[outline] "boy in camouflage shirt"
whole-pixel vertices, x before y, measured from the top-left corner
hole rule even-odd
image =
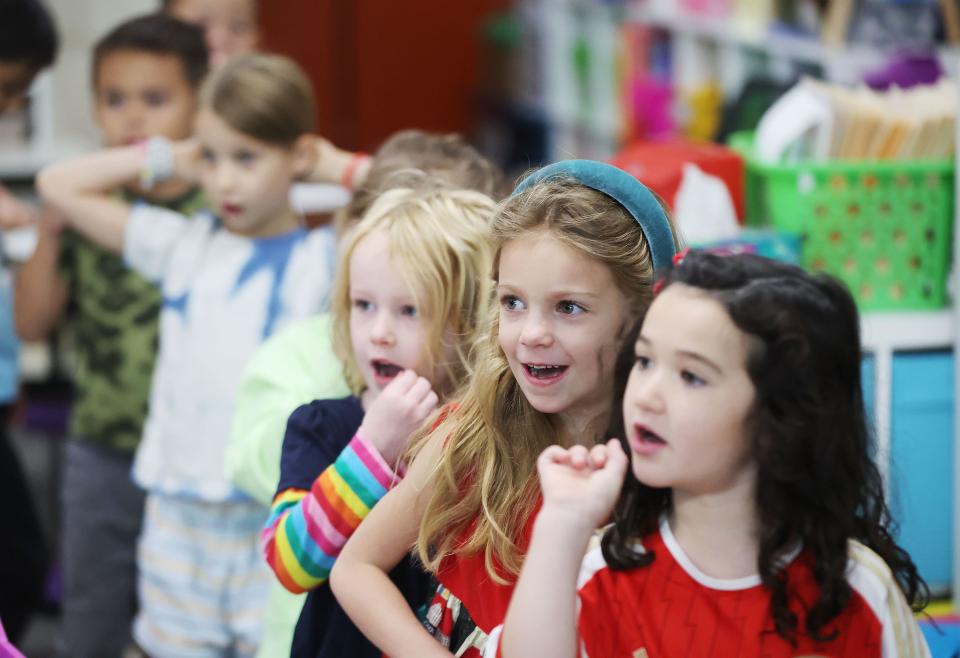
[[[130,640],[130,627],[136,611],[136,542],[141,528],[144,494],[130,479],[131,463],[143,430],[158,342],[158,319],[162,301],[159,289],[127,268],[120,256],[106,251],[48,219],[41,223],[38,249],[18,274],[16,302],[17,329],[25,340],[46,338],[69,306],[75,332],[76,392],[71,421],[71,435],[65,450],[62,497],[65,592],[63,615],[64,644],[70,657],[118,657]],[[160,13],[129,20],[106,35],[95,47],[93,59],[95,117],[107,146],[129,145],[158,135],[176,141],[191,136],[198,89],[207,69],[208,55],[202,30]],[[144,199],[154,205],[163,205],[189,216],[205,204],[199,189],[175,182],[154,186],[148,193],[136,188],[116,191],[128,200]]]

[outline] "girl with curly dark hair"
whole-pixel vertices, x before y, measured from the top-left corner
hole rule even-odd
[[[928,590],[907,553],[896,543],[866,423],[861,389],[859,319],[850,293],[837,280],[755,256],[719,256],[695,251],[684,258],[663,280],[633,345],[635,360],[623,398],[624,440],[593,447],[549,447],[537,461],[544,503],[503,631],[490,637],[504,656],[574,657],[579,649],[593,658],[699,656],[774,658],[810,654],[838,657],[930,656],[912,612],[924,606]],[[587,551],[593,530],[611,516],[613,520],[597,546]],[[629,461],[634,477],[623,479]]]

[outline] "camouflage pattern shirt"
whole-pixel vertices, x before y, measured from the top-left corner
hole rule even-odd
[[[60,270],[69,287],[71,327],[74,333],[75,353],[75,392],[70,429],[72,437],[125,453],[133,454],[139,444],[147,412],[150,388],[157,350],[161,293],[158,287],[127,267],[120,255],[102,249],[73,232],[64,232],[61,243]],[[206,206],[202,192],[197,189],[161,205],[188,216]],[[126,201],[135,202],[136,198],[125,194]]]

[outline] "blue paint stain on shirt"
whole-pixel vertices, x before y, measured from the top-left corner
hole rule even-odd
[[[162,309],[165,311],[172,311],[180,314],[184,320],[186,320],[187,310],[190,294],[188,290],[182,294],[176,297],[170,297],[164,296],[162,302]]]
[[[298,229],[289,233],[273,237],[252,239],[253,251],[250,258],[241,270],[235,283],[233,293],[236,294],[246,283],[260,272],[265,271],[273,275],[266,311],[266,316],[262,334],[264,339],[270,336],[283,307],[281,296],[282,283],[293,249],[303,241],[307,234],[306,229]]]

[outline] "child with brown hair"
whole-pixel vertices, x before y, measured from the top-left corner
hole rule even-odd
[[[139,555],[141,608],[134,637],[151,656],[182,655],[192,652],[252,656],[257,648],[270,575],[259,554],[257,538],[266,509],[233,487],[224,474],[224,455],[237,385],[245,362],[263,340],[291,321],[306,318],[326,307],[333,266],[333,241],[330,229],[304,231],[288,199],[292,181],[311,177],[314,163],[312,90],[303,72],[290,59],[252,54],[228,63],[203,85],[193,141],[174,143],[161,139],[84,156],[51,166],[39,175],[38,186],[45,200],[64,214],[68,224],[108,249],[122,252],[127,264],[160,287],[163,295],[159,350],[144,435],[134,463],[134,478],[149,492]],[[190,218],[169,210],[144,204],[134,205],[110,195],[111,189],[138,179],[145,188],[174,179],[199,180],[213,209]]]
[[[144,493],[130,479],[130,468],[143,431],[155,358],[162,298],[155,286],[125,265],[123,259],[52,220],[40,222],[38,247],[17,274],[16,327],[22,338],[33,341],[44,340],[64,319],[75,337],[73,380],[75,387],[68,438],[64,447],[62,482],[63,638],[73,658],[117,656],[130,641],[130,627],[136,612],[136,547],[143,516]],[[191,135],[199,88],[207,71],[207,53],[202,33],[196,27],[160,13],[131,18],[110,30],[94,47],[91,79],[94,93],[94,115],[106,147],[122,146],[153,137],[184,139]],[[170,181],[147,190],[133,182],[114,187],[110,193],[128,203],[149,203],[189,215],[205,205],[204,195],[194,182]]]

